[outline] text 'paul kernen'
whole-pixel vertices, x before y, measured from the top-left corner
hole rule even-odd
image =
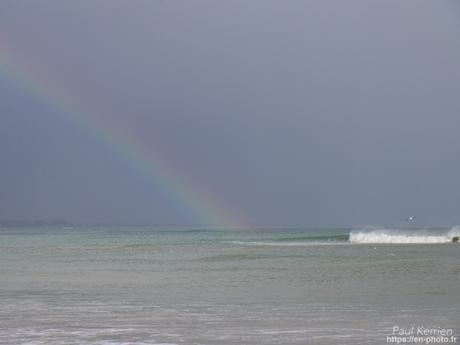
[[[412,326],[408,328],[401,328],[398,326],[394,326],[393,329],[392,335],[407,336],[413,335],[422,336],[427,336],[431,335],[436,336],[453,336],[453,329],[439,328],[427,328],[423,326]]]

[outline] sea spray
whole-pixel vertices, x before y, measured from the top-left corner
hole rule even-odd
[[[455,237],[460,236],[460,227],[456,226],[448,230],[434,230],[430,229],[424,230],[398,229],[390,229],[386,228],[376,229],[369,229],[351,230],[349,241],[353,243],[399,243],[404,244],[443,243],[451,243]]]

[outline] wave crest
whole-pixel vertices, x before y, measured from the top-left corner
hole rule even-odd
[[[449,230],[444,231],[428,230],[414,230],[382,229],[354,230],[350,232],[349,241],[353,243],[399,243],[403,244],[418,243],[451,243],[455,237],[460,237],[460,226],[457,226]]]

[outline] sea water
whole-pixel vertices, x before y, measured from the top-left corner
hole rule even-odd
[[[451,243],[451,237],[458,233],[457,229],[427,229],[416,230],[376,229],[236,228],[204,228],[79,227],[71,229],[49,228],[0,228],[0,344],[7,344],[259,344],[387,344],[395,326],[402,330],[417,327],[450,329],[458,337],[460,329],[460,244]]]

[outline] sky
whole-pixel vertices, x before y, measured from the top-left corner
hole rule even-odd
[[[73,222],[103,222],[125,224],[309,226],[403,224],[406,217],[415,215],[419,226],[460,224],[460,5],[454,1],[349,0],[263,1],[142,0],[120,1],[1,0],[0,13],[0,219],[66,219]]]

